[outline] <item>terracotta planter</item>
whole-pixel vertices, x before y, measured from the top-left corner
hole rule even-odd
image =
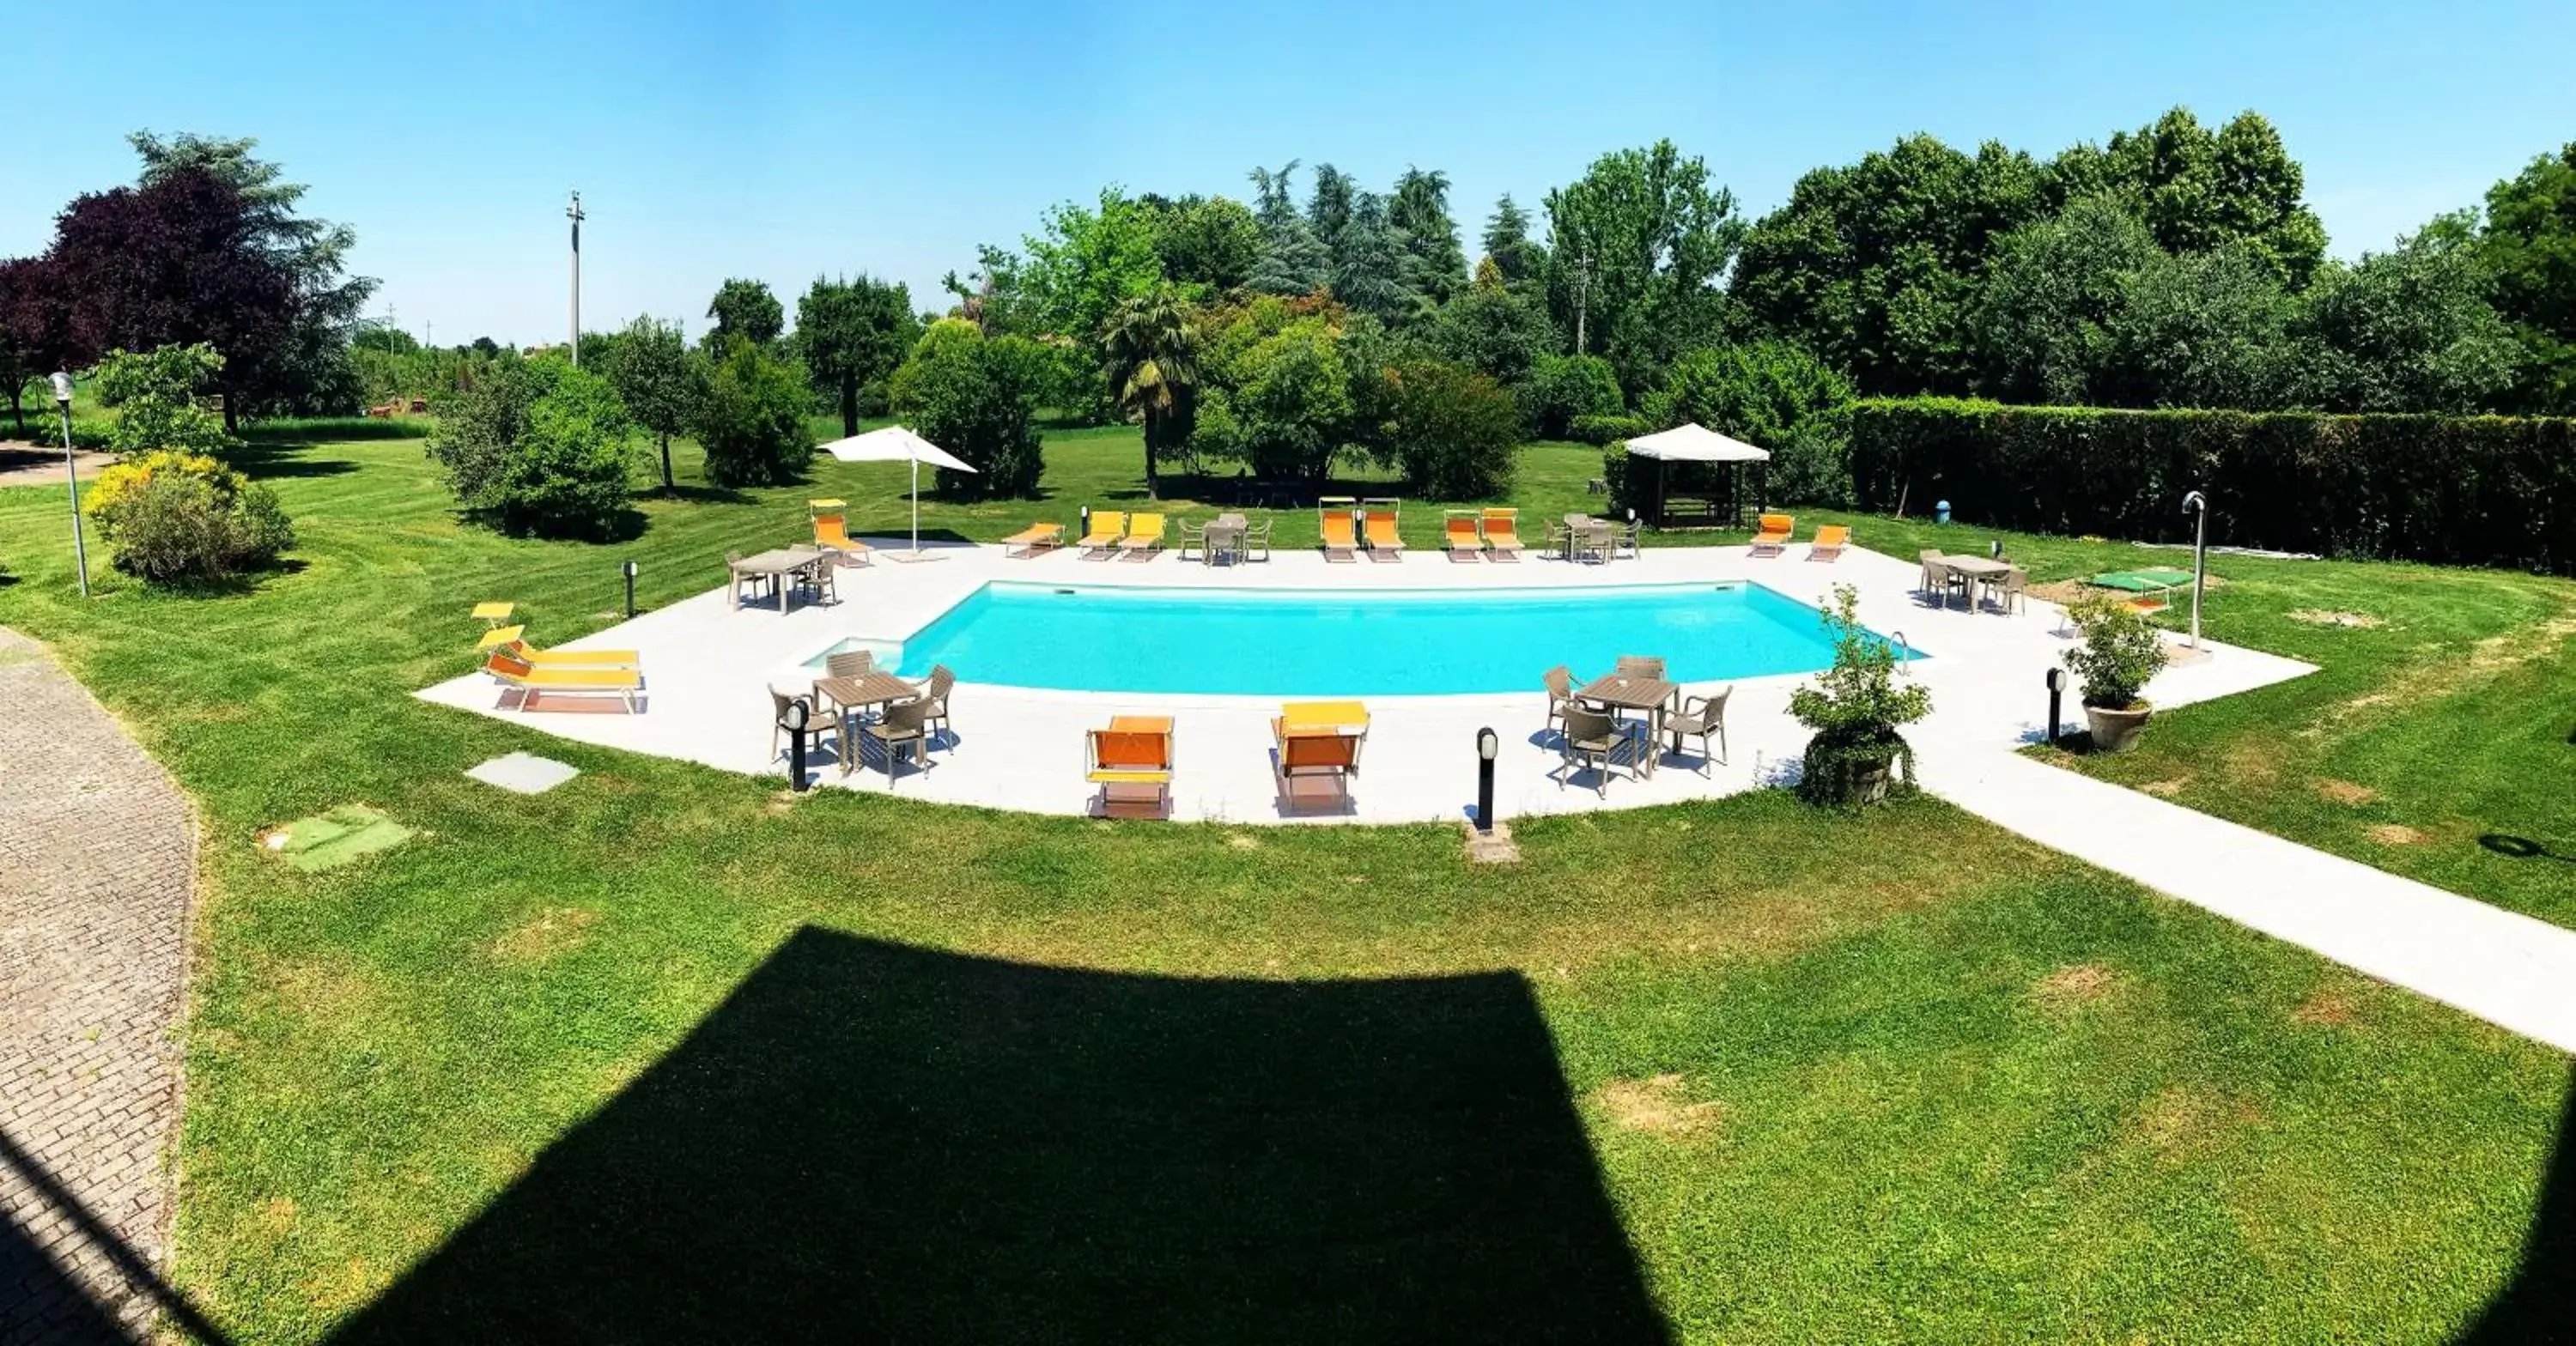
[[[2107,753],[2121,753],[2132,749],[2153,711],[2146,703],[2140,702],[2126,709],[2110,709],[2087,706],[2085,710],[2094,751]]]

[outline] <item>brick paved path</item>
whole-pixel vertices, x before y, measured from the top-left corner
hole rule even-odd
[[[131,1333],[150,1320],[154,1301],[118,1267],[118,1250],[96,1236],[104,1232],[156,1272],[165,1266],[174,1194],[169,1159],[180,1096],[179,1021],[195,846],[194,817],[184,794],[83,689],[32,642],[0,627],[0,1143],[0,1334],[0,1343],[95,1340],[113,1317]]]

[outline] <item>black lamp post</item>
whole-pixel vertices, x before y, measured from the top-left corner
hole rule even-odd
[[[70,408],[73,397],[73,379],[67,372],[58,371],[49,376],[59,414],[71,493],[71,513],[80,590],[84,598],[91,596],[86,567],[85,544],[79,504],[79,487],[75,457],[71,434]]]
[[[782,717],[790,735],[791,749],[791,790],[802,793],[807,788],[806,773],[806,731],[810,718],[810,706],[805,698],[799,697],[789,702]]]
[[[1479,760],[1479,783],[1477,817],[1477,826],[1480,833],[1489,834],[1493,831],[1494,814],[1495,764],[1499,749],[1499,738],[1491,727],[1479,729],[1476,739],[1476,749]]]
[[[2061,696],[2068,680],[2065,668],[2053,666],[2046,671],[2045,682],[2048,693],[2048,714],[2046,741],[2053,746],[2059,742],[2061,735]]]
[[[625,595],[625,617],[630,620],[636,616],[635,583],[638,572],[637,563],[629,559],[622,564]]]

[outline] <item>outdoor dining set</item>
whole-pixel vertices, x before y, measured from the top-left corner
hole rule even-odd
[[[776,759],[786,736],[796,732],[830,740],[842,776],[851,775],[865,749],[873,745],[892,788],[899,759],[908,752],[925,771],[930,766],[927,749],[951,733],[949,706],[955,688],[955,674],[944,665],[935,665],[924,682],[914,683],[876,666],[871,651],[844,651],[827,655],[823,675],[813,681],[810,700],[769,687],[773,705],[772,760]]]
[[[2008,614],[2023,603],[2027,580],[2026,570],[2001,558],[1942,554],[1939,550],[1926,549],[1920,552],[1922,571],[1920,591],[1925,598],[1946,608],[1953,594],[1973,613],[1989,602],[1998,610]]]
[[[1590,769],[1597,792],[1605,798],[1612,768],[1624,768],[1636,779],[1651,778],[1667,743],[1672,754],[1682,755],[1689,740],[1698,739],[1700,771],[1706,775],[1711,763],[1726,760],[1725,712],[1732,686],[1712,696],[1685,696],[1680,685],[1668,678],[1664,658],[1621,655],[1612,673],[1583,684],[1563,664],[1547,671],[1542,678],[1547,694],[1547,727],[1555,732],[1561,757],[1557,777],[1561,789],[1577,770]]]

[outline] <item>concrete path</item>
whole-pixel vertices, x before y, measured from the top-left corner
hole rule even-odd
[[[2554,1047],[2576,1053],[2576,933],[2105,782],[2006,752],[1949,747],[1923,750],[1919,766],[1926,787],[1973,813],[2080,859]]]
[[[154,1310],[149,1278],[165,1266],[175,1187],[168,1159],[179,1112],[184,969],[196,843],[194,816],[183,793],[99,705],[32,642],[0,627],[0,1342],[90,1341],[121,1331],[138,1339]]]

